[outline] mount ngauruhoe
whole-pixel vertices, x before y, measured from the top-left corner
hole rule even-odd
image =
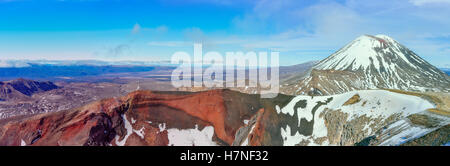
[[[446,74],[421,58],[415,53],[388,36],[384,35],[378,35],[374,36],[368,35],[363,35],[348,44],[335,53],[316,64],[306,78],[294,84],[282,87],[282,91],[289,94],[306,94],[317,95],[338,94],[354,90],[369,89],[395,89],[411,91],[425,91],[450,92],[450,79]]]

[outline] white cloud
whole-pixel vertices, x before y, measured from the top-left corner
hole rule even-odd
[[[184,37],[191,41],[198,42],[206,42],[208,37],[205,34],[200,28],[194,27],[193,28],[189,28],[185,29],[183,33],[184,33]]]
[[[450,4],[450,0],[410,0],[411,3],[417,6],[420,6],[432,4]]]
[[[28,67],[31,66],[27,63],[23,61],[16,61],[4,60],[0,60],[0,68],[17,68]]]
[[[384,1],[362,0],[347,0],[342,3],[338,3],[332,0],[326,0],[315,2],[294,1],[288,0],[280,2],[281,1],[260,0],[252,10],[244,15],[237,17],[233,22],[238,29],[247,32],[263,32],[254,34],[259,36],[248,40],[252,42],[242,43],[243,47],[254,48],[275,48],[282,51],[313,52],[309,50],[336,50],[360,35],[367,34],[385,34],[391,36],[417,53],[432,63],[439,66],[441,62],[436,57],[443,57],[448,60],[449,50],[450,47],[443,41],[438,41],[423,36],[427,34],[434,36],[439,36],[450,33],[450,7],[449,9],[450,0],[388,0]],[[268,32],[270,35],[264,34]],[[323,57],[316,57],[319,59]]]
[[[154,28],[147,28],[143,27],[138,23],[136,23],[133,27],[131,31],[132,34],[137,34],[143,32],[155,33],[160,34],[168,32],[168,27],[164,25],[159,26]]]
[[[249,31],[262,30],[257,28],[269,28],[270,35],[262,35],[256,34],[252,37],[242,37],[248,40],[239,44],[246,49],[270,49],[285,52],[300,52],[310,54],[323,54],[316,59],[327,57],[331,50],[338,49],[348,42],[361,35],[375,31],[370,22],[365,18],[351,8],[342,4],[327,1],[308,5],[302,4],[297,1],[274,1],[264,0],[259,2],[252,11],[244,16],[236,18],[234,22],[237,28],[241,28],[245,31],[247,27]]]
[[[159,26],[155,28],[149,30],[159,33],[166,33],[168,31],[168,27],[164,25],[160,26]]]
[[[191,42],[179,41],[152,41],[147,43],[149,46],[162,47],[176,47],[189,46],[193,44]]]

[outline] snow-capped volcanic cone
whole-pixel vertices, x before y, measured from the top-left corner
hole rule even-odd
[[[450,92],[450,79],[446,74],[421,58],[415,53],[388,36],[384,35],[378,35],[374,36],[368,35],[363,35],[348,44],[335,53],[315,65],[309,76],[298,84],[290,87],[291,93],[296,94],[312,93],[321,95],[326,94],[335,94],[360,89],[377,89],[381,88],[396,89],[414,91],[437,91]]]

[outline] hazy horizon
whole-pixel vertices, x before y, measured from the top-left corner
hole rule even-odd
[[[241,51],[276,51],[280,52],[280,65],[284,66],[322,60],[359,36],[366,34],[376,35],[383,34],[390,36],[416,53],[425,60],[440,68],[450,68],[450,0],[425,1],[421,0],[378,1],[358,0],[280,1],[258,0],[254,1],[248,0],[241,1],[227,0],[222,1],[190,0],[186,1],[178,0],[165,1],[159,0],[150,1],[132,0],[125,1],[87,0],[82,1],[78,0],[0,0],[0,26],[0,66],[4,60],[65,60],[78,61],[82,60],[121,61],[142,61],[149,62],[168,61],[173,53],[181,50],[192,54],[194,42],[204,43],[204,52],[217,51],[221,53]]]

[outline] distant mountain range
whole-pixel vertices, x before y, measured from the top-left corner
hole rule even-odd
[[[164,65],[171,66],[170,61],[111,61],[91,60],[0,60],[0,68],[18,68],[31,67],[34,65],[45,65],[66,66],[147,66]]]
[[[123,73],[130,72],[128,73],[139,72],[145,72],[154,70],[156,68],[153,66],[113,66],[105,65],[107,66],[91,65],[63,65],[41,64],[31,64],[26,67],[8,67],[0,68],[0,81],[3,80],[3,81],[8,80],[20,78],[37,79],[49,79],[57,77],[74,77],[93,76],[106,74],[119,73]]]
[[[450,75],[450,68],[439,68],[448,75]]]
[[[18,79],[16,80],[1,82],[0,83],[0,100],[4,101],[8,99],[23,99],[31,96],[35,93],[47,91],[51,90],[56,89],[59,87],[57,86],[51,82],[42,82],[30,80],[22,79]]]

